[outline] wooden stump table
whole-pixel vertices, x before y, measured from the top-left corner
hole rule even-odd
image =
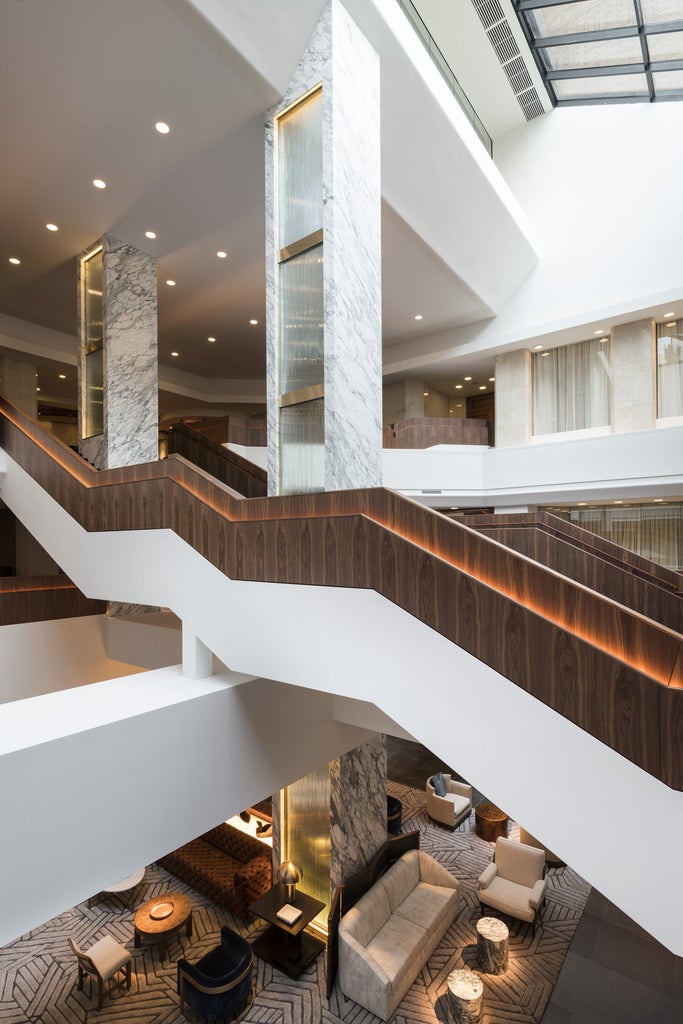
[[[493,842],[499,837],[508,837],[508,818],[507,814],[489,801],[485,801],[478,804],[475,809],[475,827],[477,835],[486,841]]]
[[[482,917],[477,923],[477,943],[479,964],[485,973],[498,975],[504,973],[508,966],[508,948],[509,930],[505,923],[497,918],[489,917]]]
[[[447,980],[448,989],[449,1009],[454,1024],[479,1024],[482,1018],[483,1002],[483,983],[480,977],[470,970],[459,969],[450,973]]]

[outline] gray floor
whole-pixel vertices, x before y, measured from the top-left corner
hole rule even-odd
[[[592,890],[554,990],[542,1019],[542,1024],[683,1024],[683,959],[673,955],[594,889]],[[419,744],[387,737],[387,773],[390,780],[421,788],[429,775],[445,767],[434,754]],[[475,804],[482,796],[476,792],[473,796]]]

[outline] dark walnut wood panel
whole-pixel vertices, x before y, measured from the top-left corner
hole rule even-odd
[[[683,628],[683,595],[679,589],[680,575],[636,555],[636,566],[625,558],[618,559],[618,553],[624,550],[607,542],[607,549],[592,545],[590,533],[545,513],[530,513],[526,516],[467,517],[467,525],[511,548],[633,610],[680,633]]]
[[[1,441],[6,451],[87,529],[171,528],[232,579],[373,588],[670,786],[683,789],[680,748],[669,747],[677,732],[668,722],[679,718],[682,693],[681,637],[537,565],[481,535],[384,489],[246,500],[178,458],[99,474],[85,466],[67,449],[55,457],[42,447],[42,431],[28,418],[0,402]],[[666,732],[660,724],[668,716]]]
[[[62,576],[46,576],[44,577],[10,577],[0,579],[0,626],[106,613],[106,602],[88,599],[71,581]]]
[[[245,497],[259,497],[267,495],[267,473],[251,462],[228,450],[212,439],[184,424],[178,424],[170,430],[168,440],[169,454],[177,454],[207,472]]]
[[[422,417],[410,418],[392,423],[383,429],[383,447],[390,449],[424,449],[438,444],[491,446],[492,424],[485,418],[448,418]]]

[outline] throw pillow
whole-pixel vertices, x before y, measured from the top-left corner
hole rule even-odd
[[[435,794],[442,797],[446,795],[446,787],[442,771],[433,776],[432,780],[432,784],[435,790]]]

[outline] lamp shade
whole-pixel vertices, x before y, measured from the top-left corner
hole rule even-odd
[[[303,876],[303,870],[300,864],[293,860],[287,860],[282,863],[278,869],[277,874],[277,880],[285,886],[285,897],[288,902],[292,902],[295,897],[295,890],[296,884],[300,881]]]

